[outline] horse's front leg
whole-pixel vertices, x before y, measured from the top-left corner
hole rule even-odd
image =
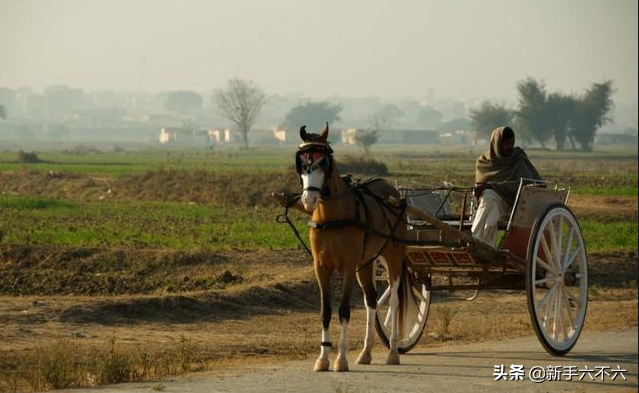
[[[343,372],[349,370],[347,358],[348,343],[347,340],[347,329],[350,318],[350,305],[355,273],[353,270],[344,270],[342,281],[343,279],[342,297],[339,312],[339,316],[341,329],[340,334],[340,341],[338,351],[338,356],[335,361],[332,369],[337,372]]]
[[[315,372],[325,371],[329,371],[329,354],[332,346],[329,335],[329,329],[331,317],[330,292],[330,280],[331,272],[330,272],[316,268],[316,277],[319,285],[320,299],[320,312],[322,323],[322,338],[321,340],[320,355],[315,364],[314,369]]]

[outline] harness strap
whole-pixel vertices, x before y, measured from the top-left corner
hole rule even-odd
[[[288,216],[288,213],[289,207],[286,207],[284,213],[277,216],[276,218],[276,222],[279,223],[288,223],[288,224],[291,228],[299,241],[306,250],[309,255],[312,255],[312,252],[301,237],[298,231]],[[283,217],[284,221],[281,221]]]
[[[397,219],[390,232],[390,236],[385,236],[385,239],[382,245],[376,255],[367,261],[361,266],[356,269],[356,273],[363,269],[369,265],[380,256],[388,244],[389,240],[393,239],[394,242],[397,243],[399,239],[393,234],[395,234],[399,224],[403,220],[399,219],[405,214],[407,206],[407,202],[402,203],[402,210]],[[379,206],[384,210],[383,209],[382,205]],[[385,211],[384,214],[387,218]]]
[[[351,219],[320,222],[316,221],[309,221],[308,224],[309,227],[315,229],[338,229],[350,226],[355,226],[365,230],[369,229],[368,225],[357,218]]]

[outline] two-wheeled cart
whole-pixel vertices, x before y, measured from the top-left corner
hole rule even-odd
[[[470,233],[474,211],[472,204],[472,188],[427,189],[398,187],[408,205],[408,232],[411,243],[407,248],[404,273],[400,287],[400,314],[399,349],[401,353],[406,353],[417,344],[426,326],[433,291],[462,291],[471,293],[470,299],[474,298],[479,290],[507,289],[512,290],[526,290],[528,307],[534,329],[543,347],[552,355],[566,355],[576,343],[583,328],[588,300],[588,265],[586,249],[578,222],[567,205],[569,190],[548,187],[545,183],[521,179],[515,205],[508,218],[501,223],[502,236],[498,247],[494,248],[473,238]],[[388,276],[383,264],[375,262],[375,280],[378,292],[377,331],[383,342],[388,345],[390,330],[389,295]],[[456,192],[464,197],[458,207],[459,213],[452,213],[450,195]]]

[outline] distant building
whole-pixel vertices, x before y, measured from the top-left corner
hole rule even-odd
[[[275,139],[281,143],[285,143],[286,141],[286,130],[279,129],[276,127],[272,127],[273,135]]]
[[[380,133],[380,138],[378,143],[387,143],[410,144],[440,144],[439,135],[438,131],[428,130],[393,130]]]
[[[219,129],[212,129],[208,130],[206,134],[208,139],[208,144],[212,144],[229,143],[233,140],[231,131],[228,129],[221,130]]]
[[[185,131],[181,128],[177,127],[165,127],[161,129],[159,136],[159,142],[162,144],[167,144],[176,142],[178,139],[178,134]]]
[[[448,145],[468,145],[472,144],[473,140],[473,136],[470,132],[463,130],[456,130],[458,131],[440,133],[439,137],[440,139],[440,143]]]
[[[349,145],[353,145],[357,143],[356,142],[357,129],[353,128],[349,128],[349,129],[342,130],[341,135],[341,139],[342,143]]]

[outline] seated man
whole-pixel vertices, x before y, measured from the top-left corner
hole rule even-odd
[[[477,159],[476,170],[475,196],[479,203],[472,225],[472,236],[494,248],[497,235],[498,221],[512,210],[518,190],[520,178],[541,180],[541,176],[528,158],[523,149],[515,146],[515,136],[513,130],[508,126],[495,129],[491,136],[490,150],[486,152]]]

